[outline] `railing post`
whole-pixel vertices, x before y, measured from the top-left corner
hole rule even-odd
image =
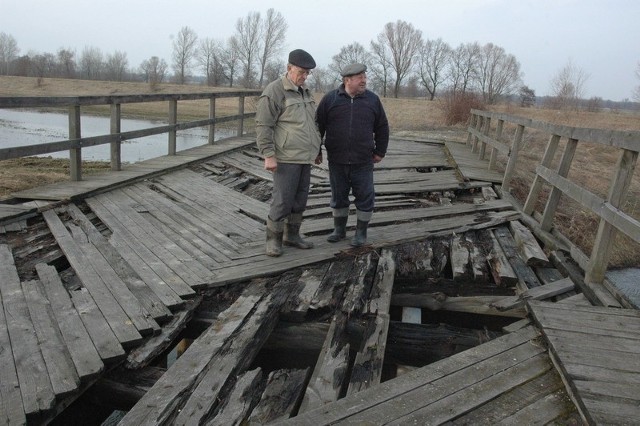
[[[241,137],[243,135],[244,113],[244,102],[245,98],[244,94],[239,96],[238,115],[240,116],[237,134],[238,137]]]
[[[478,118],[477,114],[472,112],[470,122],[468,127],[468,132],[466,144],[467,146],[471,146],[472,144],[472,133],[469,129],[475,129],[476,123]]]
[[[112,141],[110,145],[110,151],[111,171],[121,171],[121,141],[119,137],[118,140]],[[119,134],[121,131],[121,104],[111,104],[110,113],[110,134]]]
[[[537,174],[536,174],[523,208],[523,212],[533,217],[533,215],[538,198],[544,182],[542,178]],[[550,138],[546,149],[540,164],[545,167],[550,167],[555,156],[560,139],[559,135],[554,134]]]
[[[593,248],[585,273],[585,282],[602,283],[605,277],[611,250],[615,239],[616,229],[612,224],[601,217]],[[638,152],[626,150],[622,150],[618,159],[615,173],[612,177],[607,200],[613,207],[620,208],[626,201],[628,192],[633,176],[634,171],[638,158]]]
[[[483,160],[485,156],[486,149],[487,143],[482,141],[480,144],[480,148],[478,156],[479,160]],[[487,117],[485,121],[484,126],[483,134],[484,136],[488,136],[490,131],[491,119],[491,117]]]
[[[69,120],[69,139],[81,139],[81,116],[80,105],[69,106],[69,112],[68,116]],[[80,147],[70,149],[70,177],[72,181],[80,181],[82,172],[81,171],[82,160],[81,151],[81,147]]]
[[[503,179],[502,186],[502,190],[508,193],[510,188],[510,182],[512,178],[515,168],[517,160],[519,150],[521,142],[523,138],[524,132],[525,127],[522,125],[518,125],[516,130],[514,136],[506,168]]]
[[[494,170],[496,166],[498,151],[497,147],[492,147],[490,155],[489,170]],[[496,133],[495,137],[496,141],[500,141],[503,131],[504,123],[504,119],[499,119],[496,128]]]
[[[210,145],[214,144],[215,138],[215,116],[216,104],[216,100],[215,96],[210,98],[209,107],[209,119],[214,121],[209,125],[208,130],[208,142]]]
[[[484,123],[485,117],[481,115],[479,115],[477,120],[475,129],[476,133],[480,133]],[[472,149],[472,153],[476,153],[478,148],[478,143],[479,139],[478,137],[474,135],[473,140]]]
[[[177,132],[174,126],[168,133],[168,155],[176,155],[176,148],[177,144],[176,141]],[[170,125],[177,125],[177,100],[173,99],[169,101],[169,115],[168,120]]]
[[[551,230],[553,223],[553,219],[562,194],[562,191],[558,188],[554,186],[552,188],[540,222],[542,230],[548,232]],[[557,171],[558,175],[564,178],[567,178],[576,150],[577,150],[578,140],[570,138],[568,141]]]

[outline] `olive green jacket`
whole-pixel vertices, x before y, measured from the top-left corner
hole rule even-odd
[[[304,98],[297,88],[285,75],[281,79],[271,82],[264,90],[258,101],[255,122],[256,122],[257,144],[260,153],[265,157],[275,156],[278,162],[291,163],[313,164],[320,151],[321,139],[315,121],[315,101],[312,94],[307,87],[303,86]]]

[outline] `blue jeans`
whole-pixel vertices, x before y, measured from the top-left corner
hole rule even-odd
[[[292,213],[303,213],[306,207],[309,192],[311,164],[301,164],[281,163],[279,162],[273,176],[273,185],[272,202],[270,207],[269,216],[273,221],[279,221],[285,218]]]
[[[338,164],[329,162],[330,181],[331,189],[331,199],[330,206],[335,209],[350,207],[349,194],[351,190],[355,199],[354,203],[357,209],[364,212],[372,212],[374,208],[375,198],[375,193],[373,179],[373,162],[361,164]]]

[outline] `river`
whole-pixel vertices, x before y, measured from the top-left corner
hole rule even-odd
[[[7,109],[0,109],[0,148],[17,147],[64,140],[68,139],[68,115],[59,113],[48,113]],[[122,142],[122,162],[132,163],[164,155],[168,153],[168,136],[166,133]],[[208,128],[195,128],[177,132],[176,142],[178,151],[206,144],[208,140]],[[110,133],[110,117],[90,116],[82,115],[81,120],[81,137],[99,136]],[[105,144],[82,149],[82,159],[96,161],[110,161],[110,144]],[[165,125],[167,122],[144,120],[121,119],[121,132],[130,131]],[[236,130],[216,128],[215,140],[236,135]],[[55,158],[69,158],[69,150],[43,155]]]

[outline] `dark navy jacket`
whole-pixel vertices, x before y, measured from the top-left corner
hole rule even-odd
[[[316,120],[320,134],[323,137],[328,156],[328,161],[340,164],[360,164],[371,162],[374,153],[382,157],[386,154],[389,138],[389,124],[383,106],[378,96],[367,89],[362,95],[351,98],[344,89],[344,85],[340,85],[340,87],[326,94],[319,103],[316,113]]]

